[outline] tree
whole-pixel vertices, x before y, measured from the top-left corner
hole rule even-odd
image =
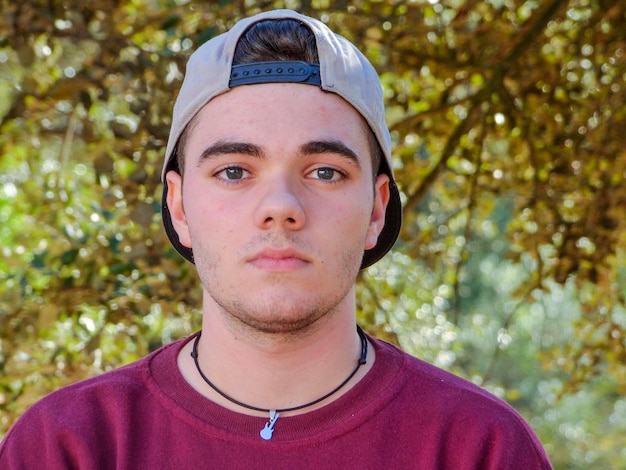
[[[516,405],[538,430],[557,466],[620,466],[626,425],[621,418],[626,380],[626,312],[624,307],[626,198],[626,105],[626,4],[613,0],[479,0],[402,2],[365,0],[352,2],[300,2],[297,9],[321,19],[360,46],[376,66],[384,82],[398,178],[404,201],[404,229],[393,253],[359,277],[360,319],[366,328],[427,359],[478,382]],[[286,2],[261,2],[109,1],[1,1],[0,34],[0,277],[0,427],[3,431],[32,401],[61,385],[124,364],[198,327],[199,293],[193,271],[170,247],[160,226],[160,165],[169,129],[172,98],[179,88],[186,58],[200,43],[228,28],[239,18],[261,10],[285,6]],[[599,438],[588,437],[602,428]]]

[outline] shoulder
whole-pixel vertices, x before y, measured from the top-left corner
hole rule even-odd
[[[153,392],[151,364],[154,358],[165,353],[169,355],[175,354],[175,349],[168,345],[134,363],[83,381],[62,388],[46,396],[32,406],[18,419],[0,444],[0,468],[11,468],[8,464],[29,456],[29,461],[34,461],[38,458],[66,459],[68,452],[83,452],[84,445],[98,443],[102,448],[106,448],[106,440],[116,435],[122,435],[128,431],[125,427],[143,416],[148,416],[155,411]],[[62,460],[55,460],[56,464],[61,465]]]
[[[423,438],[445,448],[448,456],[458,455],[460,460],[476,461],[475,458],[502,462],[515,460],[528,463],[528,468],[550,468],[547,456],[538,438],[530,426],[514,408],[493,394],[471,382],[416,358],[387,343],[375,340],[377,351],[377,360],[381,359],[388,369],[395,370],[394,384],[395,396],[390,405],[396,415],[401,415],[399,426],[405,426],[407,435],[416,435],[418,431]],[[536,466],[536,462],[540,462],[542,466]]]
[[[119,403],[127,400],[144,388],[145,380],[149,370],[149,361],[152,354],[136,362],[82,381],[61,388],[49,394],[33,405],[23,416],[27,417],[32,414],[51,413],[60,415],[66,412],[76,414],[77,408],[87,404],[91,406],[104,407],[110,404]]]
[[[18,420],[7,435],[9,439],[16,432],[24,428],[34,431],[38,426],[44,433],[50,426],[59,425],[77,427],[84,425],[89,425],[88,421],[95,415],[120,407],[143,389],[144,375],[147,368],[147,357],[136,362],[120,368],[61,388],[44,397],[29,408]]]
[[[516,411],[508,404],[486,390],[471,382],[411,355],[388,343],[374,339],[377,351],[377,359],[384,363],[386,369],[395,370],[395,378],[402,387],[403,393],[409,393],[420,397],[420,403],[428,402],[432,404],[445,402],[448,409],[452,409],[458,412],[464,409],[473,410],[477,407],[493,409],[496,414],[513,412],[517,416]]]

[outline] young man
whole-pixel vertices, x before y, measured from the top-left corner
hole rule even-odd
[[[359,270],[377,261],[391,248],[399,232],[401,207],[391,168],[390,138],[385,122],[381,87],[374,69],[354,46],[317,21],[290,11],[274,11],[243,20],[227,33],[201,46],[189,61],[185,81],[176,102],[163,173],[165,183],[163,213],[167,233],[177,250],[196,266],[203,289],[203,327],[201,333],[158,350],[145,359],[121,369],[57,391],[31,408],[15,425],[0,448],[0,468],[227,468],[256,468],[545,469],[551,466],[535,434],[513,409],[481,389],[364,334],[356,325],[354,283]]]

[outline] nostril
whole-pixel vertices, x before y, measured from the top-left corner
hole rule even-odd
[[[289,230],[297,230],[303,226],[305,218],[304,208],[297,194],[289,188],[284,189],[273,187],[267,190],[267,194],[263,194],[259,202],[255,207],[255,222],[266,228],[277,225]]]

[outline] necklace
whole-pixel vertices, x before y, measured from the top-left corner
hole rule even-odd
[[[194,341],[191,356],[193,359],[197,370],[202,379],[216,392],[229,401],[239,406],[252,410],[269,413],[269,420],[260,432],[260,436],[265,440],[270,440],[272,437],[275,423],[281,413],[303,409],[314,405],[328,398],[333,395],[346,385],[357,372],[362,365],[366,364],[366,360],[368,348],[368,344],[366,336],[361,328],[357,325],[357,330],[361,343],[361,355],[354,370],[349,375],[346,379],[335,388],[325,395],[310,402],[300,405],[292,407],[280,409],[271,409],[258,407],[246,404],[231,397],[215,386],[206,376],[201,369],[198,359],[199,356],[197,347],[201,334],[200,330]]]

